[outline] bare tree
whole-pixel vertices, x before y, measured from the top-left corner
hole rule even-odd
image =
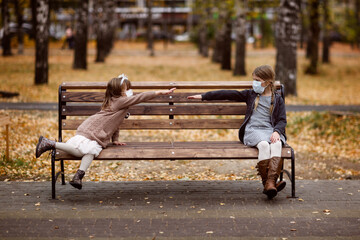
[[[237,12],[236,19],[234,23],[234,27],[236,35],[236,51],[235,60],[234,75],[246,75],[245,65],[246,45],[246,18],[247,0],[237,0],[236,3]],[[244,1],[243,2],[241,6],[240,1]]]
[[[297,0],[281,0],[279,9],[278,10],[278,20],[276,24],[275,31],[276,37],[275,39],[277,52],[276,55],[276,65],[275,70],[277,78],[285,85],[286,93],[288,95],[297,95],[297,89],[296,85],[297,75],[297,43],[299,39],[300,28],[299,19],[298,12],[299,14],[299,8]]]
[[[322,5],[323,3],[323,38],[322,57],[322,62],[325,63],[330,63],[330,45],[331,45],[329,33],[330,33],[330,27],[329,10],[329,5],[328,7],[329,1],[327,0],[323,0]]]
[[[17,21],[17,26],[18,26],[17,30],[18,48],[18,54],[23,54],[24,50],[24,33],[22,28],[23,22],[23,7],[24,1],[19,0],[15,0],[14,2]]]
[[[147,0],[148,14],[147,34],[147,47],[150,52],[150,56],[154,56],[154,39],[152,27],[153,27],[152,18],[152,0]]]
[[[309,50],[310,50],[309,54],[310,60],[310,64],[307,68],[305,72],[309,74],[317,74],[318,57],[319,45],[318,47],[320,29],[319,22],[319,4],[320,4],[318,0],[309,0],[310,27],[311,35],[310,41],[308,41],[308,44],[310,44]]]
[[[87,52],[88,30],[88,16],[89,0],[82,0],[76,12],[75,39],[74,61],[73,66],[74,69],[87,69]]]
[[[114,35],[114,21],[115,13],[114,15],[115,7],[115,3],[111,0],[99,0],[94,2],[95,27],[97,35],[96,40],[97,44],[96,46],[97,52],[95,62],[105,62],[105,57],[109,54],[112,47],[113,47]]]
[[[360,48],[360,0],[355,0],[355,10],[356,24],[357,28],[356,29],[356,42],[357,48]]]
[[[35,39],[36,45],[35,76],[35,85],[42,84],[48,84],[48,50],[49,28],[49,0],[36,0],[36,41]]]
[[[10,30],[9,26],[10,20],[8,5],[8,0],[2,0],[1,4],[2,18],[3,28],[3,32],[2,45],[3,51],[2,55],[4,56],[8,56],[12,55],[11,50],[11,43]]]

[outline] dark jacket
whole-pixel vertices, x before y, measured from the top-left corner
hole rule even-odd
[[[229,100],[241,102],[246,102],[247,108],[244,121],[239,130],[239,138],[242,143],[243,141],[245,132],[245,128],[253,112],[255,100],[258,94],[251,90],[238,91],[234,90],[220,90],[218,91],[213,91],[202,94],[202,100]],[[280,95],[276,93],[275,95],[273,111],[271,117],[271,123],[275,131],[287,138],[285,133],[285,129],[287,122],[286,117],[286,113],[284,101]]]

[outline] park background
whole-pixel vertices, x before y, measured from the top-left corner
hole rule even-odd
[[[124,72],[131,81],[173,82],[180,81],[252,81],[251,74],[254,68],[263,64],[277,66],[280,41],[295,45],[290,53],[295,62],[296,77],[295,90],[286,96],[286,105],[346,105],[359,106],[360,74],[359,28],[360,24],[359,1],[312,1],[226,1],[205,0],[201,1],[129,1],[92,1],[2,0],[2,55],[0,59],[0,80],[1,102],[10,103],[33,103],[56,102],[59,83],[71,81],[105,82]],[[359,148],[360,122],[358,112],[325,111],[287,112],[288,121],[287,132],[289,145],[295,148],[297,179],[360,179],[360,152]],[[114,161],[94,162],[86,178],[87,181],[205,180],[249,180],[258,179],[253,161]],[[1,109],[0,114],[10,116],[10,159],[5,158],[5,127],[1,126],[1,138],[0,181],[48,181],[50,177],[50,155],[35,159],[35,147],[40,134],[52,139],[57,139],[57,111],[21,110],[11,110]],[[121,141],[166,141],[237,140],[237,130],[161,131],[133,131],[121,131]],[[281,39],[276,33],[281,13],[288,8],[290,22],[282,22],[295,31]],[[79,162],[64,162],[67,179],[77,169]],[[73,29],[74,35],[66,39],[66,31],[69,27]],[[41,14],[36,19],[46,19],[39,23],[34,22],[34,14]],[[63,140],[69,139],[75,133],[67,132]],[[277,79],[286,85],[286,79]],[[86,22],[81,17],[85,11]],[[87,29],[82,36],[80,29]],[[293,3],[301,3],[294,7]]]

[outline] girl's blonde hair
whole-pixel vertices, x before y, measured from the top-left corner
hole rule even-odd
[[[109,106],[111,98],[114,97],[126,96],[126,90],[127,90],[131,88],[131,82],[126,78],[121,77],[119,78],[113,78],[108,82],[105,94],[105,96],[101,109],[103,110],[107,108]]]
[[[256,68],[255,68],[252,74],[252,75],[257,77],[265,81],[265,83],[268,83],[271,89],[271,99],[270,114],[272,113],[273,109],[275,93],[276,89],[275,84],[275,73],[272,67],[268,65],[262,65]],[[259,93],[255,101],[255,105],[254,109],[256,110],[259,102]]]

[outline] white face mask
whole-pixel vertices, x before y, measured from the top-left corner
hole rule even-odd
[[[261,82],[260,81],[256,81],[254,80],[252,85],[253,89],[256,93],[261,94],[264,92],[265,89],[266,88],[261,86]]]
[[[133,93],[132,89],[130,89],[125,92],[127,97],[129,97],[133,95]]]

